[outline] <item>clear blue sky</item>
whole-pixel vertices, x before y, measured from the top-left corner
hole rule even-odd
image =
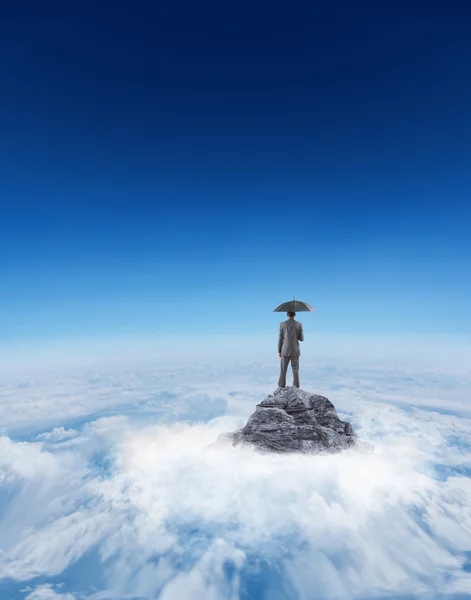
[[[336,3],[332,9],[322,3],[202,3],[50,3],[4,3],[0,23],[2,92],[0,96],[0,340],[42,338],[198,332],[265,333],[279,320],[272,308],[294,296],[313,304],[318,312],[306,316],[320,333],[471,334],[471,35],[471,6],[433,5],[383,6],[379,3]]]

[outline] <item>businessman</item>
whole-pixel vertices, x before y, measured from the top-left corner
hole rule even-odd
[[[280,323],[279,327],[278,346],[278,354],[280,358],[280,375],[278,384],[280,388],[286,386],[286,375],[289,363],[291,362],[293,377],[293,386],[300,387],[299,378],[299,364],[300,348],[299,341],[304,341],[304,337],[302,323],[295,320],[296,312],[287,312],[288,319]]]

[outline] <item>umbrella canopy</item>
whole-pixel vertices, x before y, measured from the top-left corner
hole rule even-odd
[[[311,312],[315,310],[312,306],[305,302],[294,300],[286,302],[277,307],[273,312],[298,312],[307,311]]]

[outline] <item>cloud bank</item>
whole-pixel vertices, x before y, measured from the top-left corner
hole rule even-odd
[[[464,597],[471,594],[471,425],[468,413],[469,385],[463,374],[329,366],[305,371],[305,388],[326,394],[362,436],[377,446],[374,455],[351,450],[335,456],[261,456],[248,449],[212,446],[219,433],[241,426],[259,400],[276,386],[267,389],[271,365],[250,365],[122,371],[84,372],[79,370],[48,379],[4,381],[0,405],[7,426],[0,440],[0,588],[12,599],[44,600],[112,599],[306,599],[402,597]]]

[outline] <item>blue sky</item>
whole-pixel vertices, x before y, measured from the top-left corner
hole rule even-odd
[[[470,218],[471,69],[470,8],[399,11],[366,4],[333,9],[305,5],[291,11],[275,3],[232,6],[140,3],[131,5],[46,3],[7,7],[1,22],[3,91],[0,100],[1,217],[0,222],[0,339],[4,341],[66,337],[203,333],[268,333],[278,320],[272,308],[293,296],[310,302],[318,311],[301,319],[319,333],[471,335]]]

